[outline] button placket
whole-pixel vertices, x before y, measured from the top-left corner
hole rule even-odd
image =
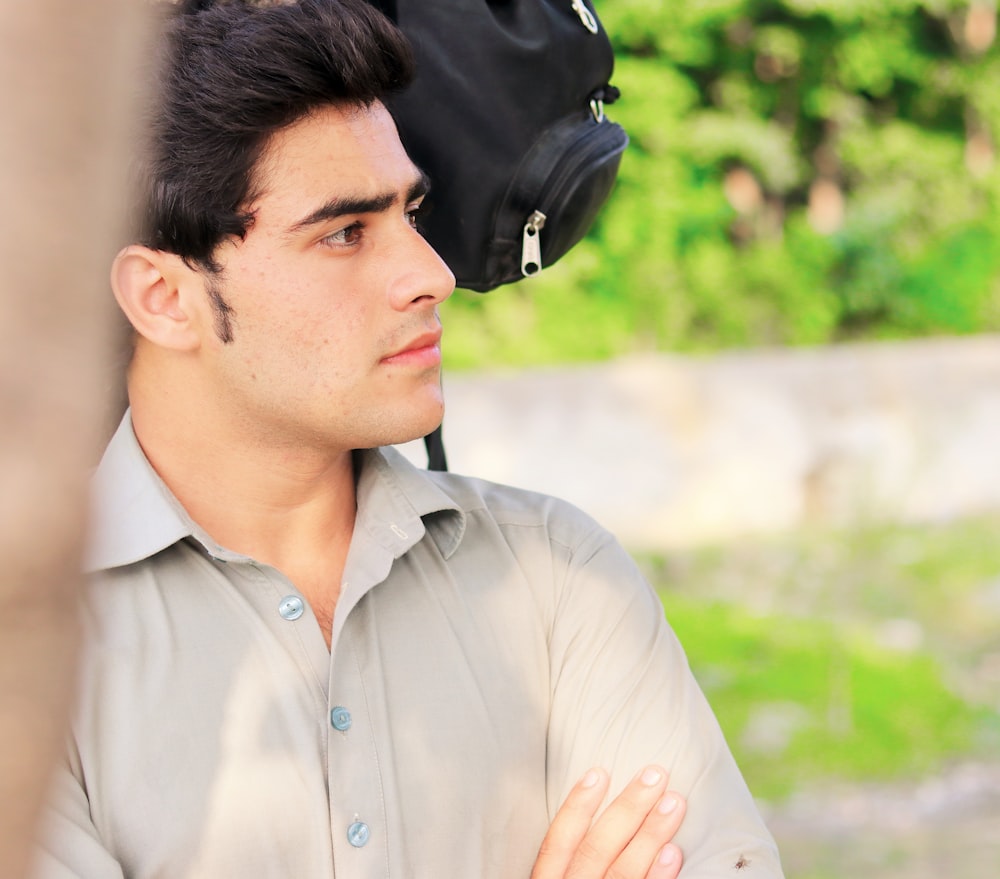
[[[346,863],[365,862],[371,870],[388,859],[388,835],[386,831],[385,798],[379,755],[371,723],[371,706],[368,701],[361,658],[358,654],[358,634],[370,628],[365,603],[355,607],[346,620],[331,659],[331,670],[327,696],[328,719],[327,754],[328,789],[337,793],[330,798],[331,833],[336,857],[338,847]],[[339,730],[348,720],[351,728]]]

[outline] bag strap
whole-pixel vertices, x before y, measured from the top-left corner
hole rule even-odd
[[[439,425],[432,433],[424,436],[424,442],[428,458],[428,462],[427,469],[434,471],[448,471],[448,466],[443,443],[442,430],[443,425]]]

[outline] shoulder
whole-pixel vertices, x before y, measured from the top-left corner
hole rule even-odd
[[[560,498],[518,487],[502,484],[479,478],[447,472],[427,472],[427,478],[452,499],[469,521],[469,527],[495,527],[507,533],[532,534],[537,538],[575,550],[588,546],[614,540],[611,534],[587,513],[571,503]]]
[[[612,533],[576,505],[551,495],[450,472],[429,472],[418,469],[419,479],[450,500],[450,516],[423,516],[430,538],[441,548],[450,575],[465,584],[475,584],[477,593],[488,594],[490,584],[503,584],[503,595],[518,597],[519,614],[534,606],[553,645],[583,632],[605,632],[595,637],[599,641],[624,618],[637,620],[624,628],[631,631],[641,630],[655,638],[664,622],[662,606],[637,564]]]
[[[620,573],[635,566],[610,532],[575,505],[550,495],[451,472],[427,471],[407,461],[396,449],[381,449],[379,455],[367,458],[382,474],[381,482],[397,500],[403,498],[412,515],[418,516],[449,562],[473,559],[480,568],[512,559],[532,579],[538,576],[563,580],[584,569],[602,568]],[[374,492],[363,492],[361,496],[371,497]]]
[[[514,558],[527,580],[551,584],[565,596],[574,595],[589,602],[598,594],[606,594],[619,602],[624,593],[648,593],[648,585],[632,558],[611,533],[586,512],[565,500],[545,494],[481,479],[452,474],[435,473],[430,476],[464,509],[466,524],[462,548],[474,558],[495,560],[508,555]]]

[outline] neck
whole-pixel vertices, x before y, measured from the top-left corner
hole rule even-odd
[[[245,423],[230,423],[215,408],[194,406],[188,396],[183,407],[172,405],[170,395],[131,393],[133,424],[137,438],[152,466],[194,521],[220,545],[280,570],[308,598],[329,642],[333,612],[354,524],[356,501],[352,452],[348,449],[334,449],[251,434]]]

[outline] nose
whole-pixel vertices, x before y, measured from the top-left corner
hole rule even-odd
[[[405,239],[396,257],[399,267],[391,281],[390,292],[390,302],[398,311],[435,306],[448,298],[455,290],[455,277],[444,261],[417,230],[409,227],[405,230]]]

